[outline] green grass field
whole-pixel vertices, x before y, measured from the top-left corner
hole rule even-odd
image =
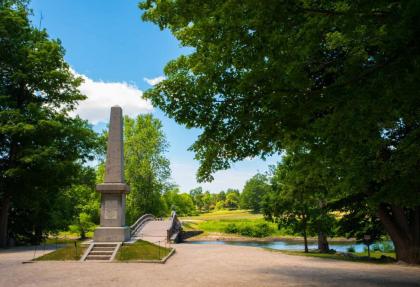
[[[161,260],[170,253],[171,249],[169,248],[161,247],[157,245],[145,241],[139,240],[133,244],[127,245],[122,246],[118,252],[116,259],[121,261],[140,260]]]
[[[266,236],[287,236],[292,234],[283,229],[277,230],[277,224],[271,222],[265,221],[261,214],[254,214],[246,210],[222,210],[203,214],[198,216],[186,217],[180,218],[183,222],[183,229],[187,231],[196,230],[204,231],[203,236],[204,236],[210,233],[225,233],[231,235],[238,235],[252,237],[244,234],[255,234],[253,231],[261,229],[261,225],[266,225],[266,231],[265,229]],[[227,230],[232,229],[232,227],[236,228],[239,232],[227,232]],[[261,237],[260,235],[255,237]]]
[[[85,247],[80,245],[80,242],[76,242],[76,246],[74,245],[74,241],[71,243],[69,243],[62,247],[50,253],[44,255],[33,260],[40,261],[59,261],[76,260],[80,260],[80,259],[83,254],[85,250]]]

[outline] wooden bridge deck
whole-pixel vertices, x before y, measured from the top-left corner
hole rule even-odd
[[[165,244],[167,241],[167,231],[170,226],[170,220],[153,220],[145,223],[145,224],[140,230],[139,229],[135,235],[136,239],[141,239],[149,242],[157,244],[160,242],[161,244]]]

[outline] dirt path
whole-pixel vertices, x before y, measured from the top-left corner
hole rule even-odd
[[[88,263],[40,262],[22,265],[21,260],[33,258],[33,250],[10,251],[0,252],[0,286],[125,286],[159,287],[168,286],[191,286],[198,287],[205,286],[218,287],[231,286],[252,287],[272,286],[420,286],[420,268],[395,265],[379,265],[338,261],[287,255],[263,250],[259,248],[222,245],[206,245],[178,244],[176,254],[165,264],[111,263]]]

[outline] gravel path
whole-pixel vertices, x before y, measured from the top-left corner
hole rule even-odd
[[[243,287],[282,286],[420,286],[420,268],[395,265],[380,265],[339,261],[298,256],[290,256],[257,248],[223,245],[204,245],[180,244],[175,246],[177,251],[171,259],[165,264],[62,262],[39,262],[27,264],[21,264],[22,260],[31,259],[33,255],[33,250],[27,249],[0,251],[0,286],[78,286],[140,286],[144,287],[177,286],[183,287],[190,286],[198,287],[205,286],[218,287],[239,286]]]

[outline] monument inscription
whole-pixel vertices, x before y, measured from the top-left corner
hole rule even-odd
[[[106,201],[105,200],[104,208],[105,206],[104,219],[110,220],[117,219],[118,217],[118,200],[116,199],[111,199]]]

